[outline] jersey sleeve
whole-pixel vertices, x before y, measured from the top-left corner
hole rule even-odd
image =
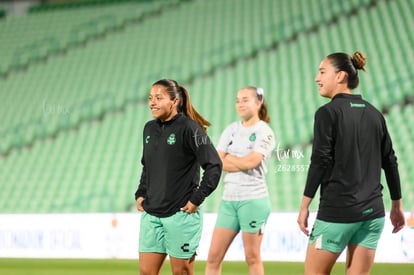
[[[231,124],[225,128],[221,135],[216,149],[226,153],[228,152],[228,148],[231,143],[232,143],[232,139],[235,125],[234,123],[232,124]]]
[[[144,162],[143,157],[141,161],[142,165],[142,170],[141,174],[140,181],[138,188],[135,193],[135,200],[139,198],[139,197],[143,197],[145,198],[147,187],[146,175],[146,171]]]
[[[393,149],[391,138],[388,132],[385,120],[383,120],[384,135],[382,141],[381,145],[382,155],[382,167],[384,171],[386,178],[388,188],[390,192],[390,196],[392,200],[396,200],[401,199],[402,196],[401,191],[401,187],[398,167],[397,158]]]
[[[315,113],[314,124],[314,133],[312,149],[311,162],[308,173],[304,191],[304,195],[308,197],[313,198],[320,184],[323,182],[326,172],[332,168],[333,162],[333,154],[334,132],[333,120],[329,112],[326,108],[322,107]]]
[[[145,142],[145,133],[148,128],[148,122],[144,128],[142,140],[143,146],[143,150],[141,160],[142,170],[139,184],[137,189],[135,193],[135,200],[139,197],[144,197],[145,199],[147,189],[146,170],[145,162],[144,158]]]
[[[190,130],[197,134],[193,134],[196,138],[189,140],[189,145],[191,149],[194,153],[196,157],[198,162],[203,170],[203,172],[199,186],[196,189],[191,196],[190,199],[191,202],[196,205],[201,205],[205,198],[209,196],[217,187],[219,183],[222,171],[222,163],[216,149],[213,145],[208,135],[197,125]]]
[[[260,153],[266,158],[270,158],[271,154],[275,147],[275,139],[274,134],[271,128],[266,124],[265,127],[262,127],[260,132],[258,133],[257,138],[257,139],[252,150],[256,152]]]

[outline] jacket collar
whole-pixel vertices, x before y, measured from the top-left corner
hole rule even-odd
[[[179,113],[174,116],[174,117],[167,121],[163,122],[160,119],[156,119],[157,124],[161,126],[166,126],[171,124],[178,119],[184,115],[181,113]]]
[[[362,96],[358,94],[351,94],[343,93],[339,93],[335,95],[332,99],[333,100],[338,98],[353,99],[362,99]]]

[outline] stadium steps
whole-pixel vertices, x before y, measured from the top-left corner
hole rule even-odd
[[[79,97],[75,105],[68,105],[77,122],[76,127],[65,128],[62,135],[51,135],[32,144],[30,150],[25,147],[11,151],[7,158],[0,158],[0,182],[7,187],[0,205],[1,212],[82,212],[123,211],[132,208],[130,204],[140,173],[139,156],[143,124],[150,118],[145,104],[138,103],[146,96],[148,87],[163,72],[144,67],[145,71],[133,61],[136,57],[131,51],[120,51],[132,60],[126,65],[124,73],[115,74],[116,78],[110,78],[104,68],[96,78],[88,76],[92,81],[79,93],[80,85],[76,81],[62,92],[66,103]],[[350,33],[351,28],[346,28],[347,24],[359,26],[366,16],[376,16],[376,7],[370,7],[365,13],[363,8],[348,19],[348,13],[343,16],[322,18],[331,21],[315,26],[311,25],[299,32],[302,23],[298,23],[293,32],[282,41],[272,40],[268,48],[245,50],[247,43],[232,37],[209,49],[206,42],[202,49],[206,54],[203,59],[196,59],[189,63],[189,71],[181,70],[175,74],[175,70],[181,62],[186,63],[193,59],[172,59],[171,63],[166,63],[166,73],[179,77],[179,81],[187,84],[195,107],[214,124],[208,131],[215,143],[226,124],[237,119],[234,108],[235,96],[238,89],[247,85],[256,85],[264,88],[271,107],[272,119],[271,125],[283,149],[303,150],[305,158],[279,161],[275,155],[270,162],[268,180],[274,211],[293,211],[297,209],[306,175],[302,172],[277,171],[280,165],[303,165],[309,163],[310,149],[308,141],[310,137],[314,110],[326,101],[318,97],[316,85],[312,87],[317,66],[323,56],[333,48],[353,52],[354,45],[333,43],[341,24],[344,36],[351,36],[360,50],[373,46],[368,39],[356,39],[361,36]],[[42,92],[42,86],[33,84],[34,95],[29,98],[23,94],[6,97],[15,108],[5,117],[24,115],[25,107],[42,112],[43,99],[57,105],[62,101],[51,93],[46,96]],[[117,47],[118,43],[131,40],[103,39],[97,44],[71,52],[68,56],[82,60],[91,55],[97,68],[105,65],[90,53],[101,48],[101,55],[109,58],[116,51],[105,50]],[[159,47],[145,53],[149,56],[146,61],[156,60],[154,68],[180,52],[179,47],[167,52],[162,39],[147,44]],[[240,45],[239,54],[248,54],[233,61],[234,56],[221,63],[219,57],[200,70],[199,61],[217,55],[221,50],[228,53],[233,45]],[[371,67],[383,67],[372,57],[369,61],[370,73],[361,77],[361,90],[376,99],[378,85],[364,86],[373,81]],[[116,100],[133,102],[108,113],[107,108],[114,108],[110,101],[100,100],[99,94],[113,94],[107,91],[116,91]],[[66,120],[55,114],[47,117],[48,132],[68,126]],[[28,76],[36,68],[30,68],[26,77],[18,79],[28,86],[41,78],[50,77],[54,70],[50,70],[48,76],[41,72]],[[397,86],[406,95],[410,95],[413,87],[409,77],[413,70],[409,69],[403,74],[405,81]],[[216,211],[220,198],[220,190],[205,202],[205,211]],[[176,18],[186,19],[184,11],[178,10],[162,15],[164,25]],[[156,25],[146,22],[139,27],[149,35],[158,30]],[[206,2],[197,2],[185,7],[202,11]],[[379,107],[388,104],[388,97],[378,98]],[[382,56],[383,52],[369,48],[369,55]],[[218,100],[223,101],[224,108],[210,108]],[[391,63],[387,65],[398,72],[400,64]],[[57,62],[54,68],[57,72],[61,61],[57,59],[44,65]],[[405,48],[401,50],[409,60],[412,53]],[[387,6],[400,7],[400,3],[386,2]],[[106,115],[99,119],[88,119],[88,117],[101,116],[102,109]],[[401,174],[406,175],[409,168],[402,166]],[[35,194],[36,201],[27,202],[31,194]],[[136,30],[131,28],[126,31],[129,35],[134,34]],[[223,39],[223,37],[207,36],[208,39]],[[104,105],[94,109],[95,101]],[[172,39],[166,32],[160,37]],[[391,115],[399,103],[391,106]],[[166,56],[155,56],[155,52],[161,52]],[[379,43],[383,43],[386,37],[379,37]],[[15,79],[13,88],[21,84]],[[122,37],[125,33],[117,33],[116,38]],[[191,48],[190,55],[194,55],[196,50]],[[60,78],[51,81],[56,85]],[[241,30],[229,28],[230,32]],[[18,122],[27,122],[21,117]],[[38,132],[36,127],[29,132]],[[208,5],[219,4],[208,1]],[[261,43],[261,39],[254,39],[257,43]],[[401,137],[409,135],[403,131]],[[76,65],[71,72],[76,73]],[[325,37],[333,38],[326,42]],[[394,143],[400,143],[400,137]],[[412,120],[408,114],[406,119]],[[187,49],[180,44],[181,49]],[[203,47],[194,43],[196,47]]]
[[[78,130],[74,130],[55,138],[54,142],[44,141],[36,144],[29,150],[15,151],[6,159],[1,160],[1,170],[8,172],[0,174],[0,181],[5,190],[1,195],[0,208],[2,213],[15,213],[24,212],[29,213],[94,212],[129,211],[130,204],[133,200],[133,195],[137,187],[140,174],[140,166],[141,138],[143,125],[149,118],[149,113],[144,115],[141,108],[130,106],[122,113],[108,117],[100,122],[95,121],[81,126]]]
[[[13,72],[23,71],[32,65],[45,62],[49,59],[66,53],[79,47],[83,47],[87,44],[122,30],[132,25],[140,24],[144,19],[159,15],[159,13],[176,5],[181,1],[160,1],[125,3],[114,5],[98,7],[88,7],[81,9],[55,10],[48,12],[30,14],[22,17],[6,17],[5,21],[0,21],[0,34],[2,34],[1,40],[6,42],[0,46],[1,59],[2,59],[0,80],[6,78]]]
[[[394,149],[397,155],[400,175],[403,200],[407,211],[414,211],[414,205],[410,202],[414,202],[414,171],[411,166],[412,164],[412,153],[414,150],[414,132],[411,126],[414,121],[414,105],[410,104],[411,105],[399,106],[393,106],[386,117],[388,130],[393,140]],[[389,196],[387,194],[384,199],[389,200]],[[389,190],[388,189],[384,183],[385,190]],[[383,182],[385,183],[385,177],[383,177]]]
[[[202,34],[206,36],[194,40],[195,44],[191,48],[189,55],[179,55],[183,48],[188,48],[188,43],[183,39],[177,39],[183,43],[169,52],[167,48],[163,49],[171,59],[164,68],[163,72],[159,72],[159,64],[165,64],[164,58],[156,59],[152,68],[147,68],[148,74],[142,77],[142,83],[148,82],[165,75],[172,75],[176,79],[191,83],[193,79],[207,76],[218,68],[234,64],[240,60],[253,58],[260,52],[269,50],[265,44],[254,44],[263,40],[261,35],[274,36],[270,47],[279,43],[292,41],[301,31],[308,32],[314,29],[314,24],[329,23],[321,20],[331,20],[341,12],[348,11],[334,7],[330,10],[331,16],[307,23],[301,19],[305,17],[308,6],[300,7],[293,6],[291,1],[280,2],[281,9],[299,11],[291,17],[284,18],[286,12],[274,22],[267,23],[263,22],[262,31],[255,32],[250,28],[261,21],[253,18],[248,25],[245,19],[252,12],[257,13],[259,18],[264,18],[263,11],[274,10],[279,7],[272,1],[263,1],[260,6],[247,1],[236,4],[229,0],[225,5],[220,2],[198,3],[187,5],[185,9],[178,9],[165,14],[158,19],[151,21],[151,26],[142,23],[138,28],[131,28],[110,39],[104,39],[93,45],[71,52],[58,60],[50,61],[45,66],[25,74],[30,78],[42,79],[43,75],[48,75],[47,84],[56,87],[43,92],[40,86],[42,82],[28,81],[30,88],[35,84],[42,95],[43,100],[50,100],[57,108],[63,100],[67,109],[80,109],[79,105],[84,106],[83,102],[78,103],[84,93],[92,97],[84,100],[92,107],[94,96],[89,91],[108,93],[98,79],[87,82],[97,85],[89,88],[84,83],[86,77],[91,78],[109,79],[115,76],[104,77],[109,74],[108,69],[113,67],[120,68],[125,67],[124,71],[116,70],[122,76],[128,75],[121,81],[113,81],[120,85],[124,85],[125,89],[111,88],[111,96],[117,99],[108,108],[100,111],[96,115],[101,116],[106,112],[118,108],[123,108],[127,101],[137,101],[138,92],[132,91],[128,82],[135,81],[133,76],[141,74],[137,63],[125,61],[125,56],[136,57],[137,46],[142,48],[141,52],[153,57],[157,57],[153,49],[147,47],[141,43],[142,31],[149,38],[153,32],[158,33],[161,39],[158,43],[162,45],[162,40],[173,32],[168,29],[164,30],[166,24],[170,24],[172,29],[181,29],[189,24],[184,21],[175,18],[181,18],[195,22],[206,20],[209,25],[213,24],[213,30],[221,26],[228,26],[219,37],[216,32],[205,33],[200,29],[200,24],[194,24],[189,32]],[[31,117],[39,114],[39,106],[45,102],[39,102],[25,107],[26,112],[16,112]],[[59,122],[45,122],[52,128],[48,131],[54,135],[62,129],[53,127]],[[7,155],[13,146],[1,145],[3,155]],[[56,90],[67,92],[62,99],[55,99]],[[237,17],[240,22],[234,23],[232,18],[227,15],[232,12],[237,12]],[[244,29],[257,37],[248,37],[243,39]],[[21,78],[17,77],[9,82],[16,82],[15,86],[19,86]],[[79,121],[76,119],[68,119],[64,117],[60,120],[64,122]],[[139,85],[136,90],[146,90],[145,85]],[[126,51],[118,59],[119,53],[118,48]],[[206,14],[215,14],[210,18],[202,18]],[[28,119],[13,116],[20,121],[27,121]],[[67,83],[60,83],[64,74]],[[64,123],[64,129],[70,128],[70,124]],[[180,66],[181,62],[190,64],[190,66]],[[73,116],[77,118],[83,118],[75,112]],[[120,46],[131,43],[134,47]],[[107,61],[102,61],[102,56],[108,57]],[[37,106],[36,110],[31,110],[30,106]],[[186,18],[187,12],[194,17]],[[284,33],[282,35],[274,30],[280,30]],[[210,44],[205,42],[207,41],[221,44]],[[12,135],[13,131],[9,130],[7,135]],[[19,135],[14,140],[22,140]],[[16,87],[11,87],[4,90],[12,90]],[[99,69],[95,73],[93,68]],[[93,110],[100,109],[93,106]],[[78,127],[76,123],[71,127]],[[148,65],[152,61],[146,61]],[[7,125],[2,126],[7,129]]]

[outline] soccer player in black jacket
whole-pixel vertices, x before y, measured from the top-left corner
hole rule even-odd
[[[347,247],[346,274],[369,274],[373,263],[377,244],[383,229],[385,212],[382,196],[381,169],[384,169],[392,203],[390,217],[394,233],[402,229],[405,223],[404,213],[402,207],[400,182],[397,161],[383,115],[368,102],[362,99],[361,95],[351,94],[359,84],[358,70],[364,70],[366,59],[361,53],[355,52],[352,57],[344,53],[334,53],[329,55],[321,62],[316,79],[321,96],[331,98],[330,102],[319,108],[315,115],[313,144],[311,162],[298,219],[299,228],[309,236],[308,225],[309,205],[320,185],[320,202],[315,223],[311,232],[305,261],[305,274],[329,274],[341,252]]]
[[[194,274],[194,259],[201,236],[202,230],[202,214],[199,207],[206,197],[216,189],[220,179],[222,168],[222,163],[215,148],[206,134],[206,129],[210,124],[193,107],[186,89],[173,80],[167,79],[162,79],[153,84],[149,96],[149,106],[155,119],[148,122],[144,127],[143,138],[142,172],[139,186],[135,194],[137,209],[142,212],[140,226],[139,251],[140,274],[159,274],[166,256],[169,255],[173,274]],[[200,182],[200,166],[204,172]]]

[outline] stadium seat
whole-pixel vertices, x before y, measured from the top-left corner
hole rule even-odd
[[[413,132],[411,128],[414,116],[412,105],[405,104],[407,96],[412,96],[414,71],[407,60],[413,60],[412,33],[414,5],[412,1],[380,1],[360,0],[344,1],[328,5],[326,0],[319,1],[324,9],[305,0],[291,1],[210,0],[206,1],[151,1],[114,3],[110,5],[44,11],[17,17],[5,17],[0,22],[0,90],[0,135],[0,181],[4,190],[0,198],[0,213],[40,212],[104,212],[129,211],[139,179],[143,126],[151,117],[147,107],[147,96],[152,82],[165,77],[176,79],[189,89],[193,104],[212,124],[208,132],[214,144],[218,142],[221,133],[228,124],[239,119],[235,110],[235,97],[238,89],[250,85],[263,87],[271,116],[271,125],[281,150],[302,150],[303,158],[279,160],[275,152],[270,160],[267,178],[273,209],[277,211],[297,211],[310,158],[314,111],[329,100],[320,97],[314,80],[320,60],[331,51],[352,52],[359,49],[368,56],[367,74],[361,74],[361,85],[356,91],[372,102],[379,109],[388,109],[389,126],[399,158],[402,183],[408,198],[413,198],[411,159]],[[204,204],[204,211],[217,211],[222,191],[222,185]],[[302,167],[303,171],[286,171],[293,167]]]

